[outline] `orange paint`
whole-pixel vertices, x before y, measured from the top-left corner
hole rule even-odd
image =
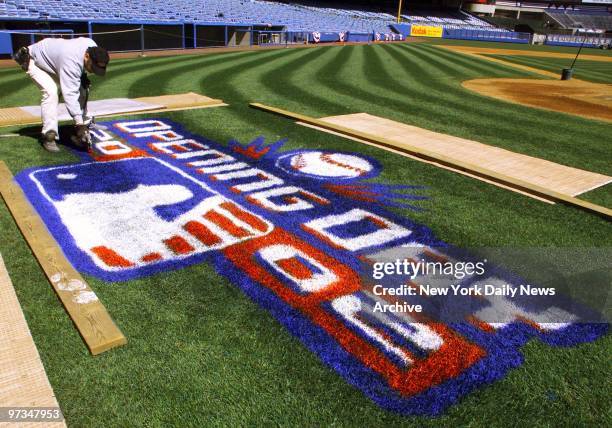
[[[183,238],[179,236],[175,235],[168,239],[163,241],[170,250],[177,254],[188,254],[194,251],[194,248]]]
[[[261,220],[253,215],[243,210],[235,204],[230,202],[225,202],[220,205],[220,207],[228,211],[237,218],[253,227],[253,228],[263,232],[268,229],[266,223]]]
[[[251,233],[245,229],[237,225],[232,222],[226,217],[214,211],[210,211],[203,216],[203,217],[212,222],[235,237],[240,238],[246,237],[251,235]]]
[[[293,256],[292,258],[284,259],[277,261],[276,264],[284,271],[291,276],[299,280],[308,279],[312,277],[312,273],[310,269]]]
[[[160,260],[163,258],[159,253],[150,253],[148,254],[147,254],[141,258],[141,261],[148,263],[149,263]]]
[[[191,221],[186,223],[184,227],[185,230],[204,244],[208,246],[212,246],[220,243],[221,239],[209,230],[206,226],[199,222]]]
[[[134,266],[134,264],[120,255],[115,251],[104,246],[99,246],[91,248],[92,252],[109,267],[121,267],[125,268],[129,267]]]

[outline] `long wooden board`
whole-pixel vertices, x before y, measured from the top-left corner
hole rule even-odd
[[[358,113],[320,118],[320,120],[336,125],[343,126],[357,132],[365,132],[386,138],[401,147],[405,144],[446,156],[455,161],[464,161],[492,171],[570,196],[575,196],[612,182],[612,177],[568,166],[475,141],[432,131],[365,113]]]
[[[132,100],[141,103],[141,107],[135,107],[132,109],[127,108],[119,112],[113,113],[96,115],[96,118],[133,115],[196,109],[226,106],[228,105],[221,100],[208,97],[192,92],[188,93],[136,98]],[[19,107],[8,108],[0,109],[0,127],[6,127],[22,125],[33,125],[41,123],[41,119],[39,115],[35,115]]]
[[[341,133],[347,136],[365,140],[383,147],[390,147],[420,158],[454,168],[466,171],[474,175],[498,182],[504,185],[548,199],[567,204],[599,215],[608,219],[612,219],[612,210],[602,206],[595,204],[513,177],[495,171],[464,160],[459,160],[443,154],[407,143],[398,144],[397,142],[379,135],[359,131],[311,117],[258,103],[250,103],[251,107],[279,115],[322,128]]]
[[[82,277],[68,261],[40,218],[26,199],[23,192],[14,181],[12,174],[4,162],[0,161],[0,192],[14,219],[47,277],[89,349],[94,356],[111,349],[126,344],[127,340],[115,324],[103,305]]]
[[[323,132],[349,139],[360,143],[383,149],[389,152],[409,158],[417,161],[430,164],[440,168],[483,181],[501,188],[515,192],[549,204],[555,204],[554,200],[542,197],[507,186],[495,181],[481,177],[460,169],[438,163],[438,162],[426,160],[391,147],[383,147],[377,144],[361,139],[353,137],[334,131],[321,128],[317,126],[298,121],[296,123],[303,126]]]
[[[0,256],[0,326],[0,368],[0,407],[9,408],[31,408],[38,407],[59,409],[59,407],[33,339],[1,255]],[[59,427],[65,427],[65,422],[51,422],[47,421],[44,426]],[[41,423],[25,422],[18,425],[19,427],[30,426],[41,426]],[[0,426],[4,425],[0,421]]]

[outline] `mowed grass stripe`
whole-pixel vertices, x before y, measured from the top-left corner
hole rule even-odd
[[[127,92],[131,98],[186,92],[193,91],[193,81],[188,79],[183,79],[185,74],[190,74],[197,80],[202,73],[206,72],[220,65],[226,66],[229,64],[239,63],[248,59],[248,52],[227,53],[227,56],[218,54],[196,57],[175,62],[172,66],[155,67],[153,70],[149,69],[142,70],[130,80]],[[175,81],[182,81],[186,84],[179,87],[171,87],[171,83]],[[211,96],[203,90],[202,95]]]
[[[327,94],[327,98],[333,98],[336,105],[334,109],[329,111],[327,115],[347,113],[354,113],[365,111],[370,107],[368,102],[365,106],[363,102],[365,98],[359,96],[364,94],[360,87],[351,87],[347,82],[355,78],[354,71],[362,67],[361,59],[356,56],[357,50],[350,47],[343,47],[338,52],[335,58],[329,61],[314,73],[315,83],[315,87],[322,93]]]
[[[281,68],[283,63],[291,62],[295,56],[306,56],[309,52],[294,50],[292,51],[277,51],[267,52],[267,55],[257,55],[256,59],[241,63],[235,67],[225,67],[217,70],[213,73],[202,76],[199,83],[203,87],[208,85],[212,94],[219,94],[230,102],[230,108],[225,108],[223,126],[225,133],[230,129],[251,128],[256,128],[258,133],[251,137],[257,136],[269,129],[261,120],[256,126],[252,121],[252,116],[248,111],[248,100],[260,98],[262,94],[271,93],[262,84],[259,77],[272,69]],[[228,135],[225,139],[235,137],[235,135]]]
[[[270,103],[278,105],[298,101],[322,105],[326,103],[325,98],[312,96],[318,92],[311,82],[312,72],[327,63],[328,59],[333,58],[336,48],[320,49],[291,53],[287,53],[283,56],[275,57],[273,61],[253,67],[249,70],[248,78],[242,77],[237,81],[250,83],[246,85],[238,85],[242,89],[238,91],[245,101],[235,105],[230,112],[234,118],[234,126],[241,124],[245,127],[256,127],[259,136],[264,132],[268,135],[288,136],[295,127],[294,123],[278,118],[273,118],[262,112],[258,114],[248,107],[247,101],[265,98]],[[301,104],[297,104],[295,108],[299,109]],[[230,82],[229,86],[233,87]]]
[[[11,73],[8,77],[2,76],[0,79],[0,94],[2,94],[2,102],[3,106],[9,107],[25,105],[26,104],[17,104],[21,99],[21,92],[30,85],[34,86],[34,83],[26,73],[19,69],[18,76]],[[19,96],[14,96],[14,94],[19,94]]]
[[[309,84],[306,76],[300,75],[297,79],[295,75],[304,71],[306,67],[316,68],[320,58],[328,56],[333,52],[330,47],[322,50],[317,49],[304,51],[287,52],[282,56],[276,57],[273,62],[259,66],[248,74],[248,78],[253,81],[246,87],[241,89],[235,89],[245,101],[256,98],[269,98],[289,100],[296,99],[305,102],[323,102],[323,100],[311,98],[308,90]],[[302,81],[301,86],[296,80]]]
[[[318,52],[311,52],[279,67],[270,69],[261,78],[261,82],[268,91],[279,99],[276,104],[280,103],[286,108],[296,110],[308,106],[312,110],[308,112],[317,116],[324,115],[331,111],[337,111],[341,108],[341,104],[334,100],[329,93],[323,93],[319,90],[320,86],[317,77],[318,72],[332,64],[339,65],[343,63],[342,54],[342,48],[329,48],[324,51]]]
[[[575,71],[574,76],[577,78],[592,81],[598,83],[612,83],[612,62],[602,62],[579,59],[575,65]],[[572,65],[572,60],[568,59],[537,57],[513,56],[490,55],[493,57],[522,65],[532,66],[538,68],[548,71],[554,72],[558,72],[560,77],[563,68],[568,68]]]
[[[207,128],[206,135],[222,143],[238,136],[234,130],[257,129],[257,133],[246,138],[253,138],[266,131],[277,132],[270,124],[269,116],[254,118],[252,112],[248,107],[248,101],[255,99],[261,99],[262,95],[275,93],[268,90],[261,82],[261,76],[271,71],[278,70],[284,63],[293,61],[295,57],[301,57],[312,54],[312,50],[299,50],[277,50],[258,53],[256,57],[247,58],[239,61],[229,62],[213,67],[198,75],[197,83],[207,95],[223,99],[231,105],[218,111],[209,111],[204,114],[214,117],[203,122]],[[177,116],[186,125],[193,124],[196,128],[201,127],[200,122],[193,118],[193,114],[200,116],[200,112],[184,112]],[[284,127],[291,124],[283,123]]]
[[[593,138],[604,142],[609,131],[609,125],[596,121],[592,121],[553,112],[549,112],[495,100],[475,94],[460,87],[458,83],[460,79],[456,78],[448,81],[438,81],[434,83],[444,88],[444,92],[452,95],[463,104],[469,106],[479,105],[478,109],[469,109],[476,114],[476,119],[470,126],[476,139],[487,140],[494,144],[527,154],[570,165],[608,174],[612,171],[607,161],[602,162],[604,145],[586,146],[573,142]],[[429,54],[421,51],[414,55],[424,54],[426,61],[433,64],[440,61],[433,53]]]
[[[363,71],[364,76],[368,76],[370,84],[377,87],[380,93],[384,92],[390,95],[385,99],[390,105],[399,109],[411,107],[423,110],[427,117],[431,117],[438,120],[445,117],[452,121],[454,126],[470,127],[476,126],[481,120],[481,116],[470,107],[469,103],[461,102],[459,96],[447,100],[441,99],[429,90],[429,85],[441,90],[447,89],[443,81],[428,82],[422,77],[427,76],[427,69],[415,70],[410,77],[415,78],[420,85],[414,90],[405,87],[405,98],[398,96],[394,88],[402,85],[389,70],[396,69],[389,66],[389,62],[382,59],[379,50],[370,50],[370,56],[366,62]],[[412,99],[417,90],[421,92],[421,99],[414,100]],[[413,55],[418,56],[419,54],[416,50]],[[420,101],[415,105],[414,101]]]
[[[313,52],[309,50],[292,50],[290,51],[276,51],[264,56],[259,55],[256,60],[243,63],[238,67],[228,70],[220,70],[210,75],[203,76],[200,84],[205,85],[209,82],[216,87],[213,92],[217,91],[222,92],[224,97],[231,102],[230,108],[225,110],[224,128],[228,130],[235,129],[254,129],[257,133],[248,138],[253,138],[264,133],[272,134],[277,132],[270,123],[269,117],[254,118],[248,106],[249,100],[258,99],[270,96],[278,96],[275,91],[267,89],[262,77],[271,72],[276,74],[276,78],[287,78],[283,70],[287,64],[291,64],[297,61],[303,61],[304,57],[311,57]],[[225,139],[237,137],[235,135],[228,135]],[[283,123],[284,126],[291,126],[291,123]],[[319,51],[318,56],[324,53]],[[275,97],[274,102],[278,102]]]
[[[129,67],[125,70],[119,70],[113,74],[111,79],[107,80],[104,78],[98,79],[100,83],[99,87],[94,87],[94,91],[107,93],[108,92],[114,93],[132,98],[142,96],[162,95],[167,93],[162,90],[157,83],[163,83],[170,70],[182,67],[195,67],[207,64],[233,60],[235,56],[241,56],[242,52],[230,54],[230,58],[224,58],[220,55],[179,57],[161,58],[165,61],[157,61],[151,64],[147,61],[137,64],[131,65],[136,68]],[[160,74],[164,79],[159,79]]]
[[[159,57],[154,58],[140,58],[122,62],[116,65],[111,61],[106,77],[99,77],[94,75],[90,75],[92,82],[91,100],[101,99],[97,95],[103,92],[106,94],[104,98],[125,97],[124,88],[120,82],[130,81],[134,79],[132,73],[142,72],[146,73],[159,67],[165,67],[166,65],[177,61],[177,58]],[[30,105],[37,105],[40,101],[40,92],[32,80],[20,69],[11,69],[10,73],[0,76],[0,93],[2,93],[2,107],[12,107]]]
[[[202,75],[198,82],[199,86],[203,89],[208,86],[211,89],[213,94],[223,95],[227,100],[234,102],[245,102],[255,94],[248,90],[240,88],[244,85],[238,78],[244,79],[245,84],[250,87],[253,72],[262,66],[263,70],[276,67],[277,61],[288,60],[287,55],[291,56],[303,54],[305,52],[297,51],[280,51],[276,50],[259,54],[246,61],[233,65],[225,65],[215,70],[211,73]],[[230,83],[238,79],[235,85]]]
[[[473,129],[473,135],[483,138],[483,118],[481,113],[473,109],[470,98],[476,98],[476,96],[466,91],[457,84],[455,74],[447,60],[438,59],[416,47],[410,56],[411,62],[404,61],[397,57],[405,54],[404,49],[391,57],[399,62],[399,66],[404,68],[407,73],[416,68],[410,77],[415,79],[420,85],[417,89],[421,92],[423,100],[419,107],[428,111],[428,117],[432,117],[436,122],[434,128],[443,132],[448,132],[448,126],[440,125],[439,121],[443,118],[446,123],[451,123],[455,129],[458,125],[463,129]],[[511,105],[504,105],[489,99],[476,99],[472,101],[488,103],[492,107],[487,114],[487,119],[496,125],[490,131],[495,134],[515,131],[514,127],[506,122],[509,112],[504,112],[502,108],[517,109]],[[397,80],[397,73],[390,74],[387,69],[379,69],[382,77],[378,83],[379,87],[384,88],[379,82],[391,82],[393,87],[402,87],[402,82],[410,79]],[[432,82],[427,78],[429,68],[433,68],[447,77]],[[412,96],[414,92],[410,92],[411,88],[405,86],[403,90]],[[372,64],[381,64],[384,60],[378,59]]]
[[[518,70],[514,68],[482,59],[478,57],[470,56],[425,44],[415,46],[421,51],[429,52],[430,56],[446,60],[453,65],[461,66],[460,74],[464,78],[471,78],[480,76],[489,77],[498,77],[511,75],[514,76],[518,74],[525,75],[533,75],[523,70]]]
[[[497,127],[511,126],[511,128],[497,128],[501,131],[510,131],[515,132],[527,131],[533,126],[540,126],[542,120],[531,114],[529,110],[513,104],[495,100],[478,95],[461,87],[459,83],[463,78],[464,74],[454,67],[454,60],[449,67],[448,61],[443,60],[436,52],[416,49],[414,53],[416,57],[421,58],[425,68],[433,66],[437,69],[448,70],[446,79],[436,82],[435,87],[441,93],[440,100],[448,103],[458,110],[466,111],[465,107],[477,103],[481,104],[483,109],[487,111],[485,118],[495,122]],[[482,132],[482,126],[483,115],[469,107],[467,117],[476,117],[474,125],[478,124],[479,132]],[[523,113],[521,120],[522,128],[517,131],[515,124],[509,124],[507,120],[510,115],[514,115],[518,112]],[[474,78],[489,76],[497,74],[493,73],[476,76]],[[427,87],[431,86],[428,82],[424,82]],[[451,67],[455,71],[450,71]],[[519,75],[524,74],[519,71]],[[502,66],[498,68],[506,68]],[[510,77],[514,77],[511,73]]]
[[[575,55],[578,49],[577,47],[570,47],[546,45],[533,45],[526,43],[515,43],[489,42],[477,40],[434,39],[429,39],[424,42],[430,45],[446,45],[465,46],[483,48],[490,48],[502,51],[522,50],[534,52],[535,51],[557,53],[573,54]],[[598,49],[588,49],[586,48],[582,51],[591,55],[606,56],[612,56],[612,52],[610,51]]]

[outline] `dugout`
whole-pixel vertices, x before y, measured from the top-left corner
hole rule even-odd
[[[92,38],[100,45],[111,51],[161,50],[168,49],[181,49],[185,48],[185,27],[183,24],[161,23],[142,23],[90,22],[88,25],[88,33],[93,34]]]
[[[227,27],[224,25],[218,25],[194,24],[194,47],[200,48],[203,47],[221,47],[226,46],[227,34]]]
[[[0,29],[2,40],[2,47],[0,50],[0,57],[8,57],[22,47],[27,46],[48,37],[58,37],[71,38],[75,34],[83,33],[87,32],[87,24],[83,22],[75,22],[59,20],[57,21],[42,21],[21,20],[19,21],[10,21],[0,22]]]
[[[227,26],[227,46],[231,47],[242,46],[251,46],[251,40],[249,30],[252,28],[249,26]]]
[[[251,41],[253,45],[274,45],[287,43],[290,39],[290,34],[287,33],[285,26],[261,25],[259,26],[253,26],[252,29]]]

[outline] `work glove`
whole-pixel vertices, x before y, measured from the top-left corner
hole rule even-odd
[[[91,148],[91,138],[88,125],[83,124],[76,124],[75,127],[75,133],[73,141],[79,148],[90,150]]]

